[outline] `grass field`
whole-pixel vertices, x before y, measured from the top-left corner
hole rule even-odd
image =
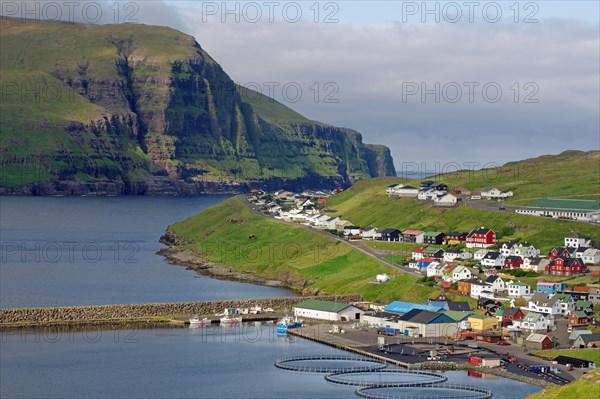
[[[176,235],[187,240],[189,244],[180,246],[180,250],[192,250],[203,255],[209,260],[227,265],[239,271],[250,271],[261,277],[285,280],[296,290],[311,292],[316,289],[327,294],[362,294],[365,300],[388,301],[401,298],[408,301],[426,301],[435,290],[417,282],[418,278],[399,271],[338,241],[303,227],[294,226],[253,214],[238,198],[232,198],[183,221],[174,224],[169,227]],[[391,280],[384,284],[374,283],[376,275],[382,273],[390,274]]]
[[[583,376],[578,380],[564,386],[547,388],[540,392],[530,396],[526,399],[594,399],[600,397],[600,370],[593,370]]]
[[[559,356],[566,356],[588,361],[594,362],[596,365],[600,365],[600,350],[596,348],[591,349],[585,349],[563,350],[551,350],[536,352],[534,352],[535,355],[542,356],[548,358],[553,359]]]
[[[595,242],[600,241],[600,229],[593,225],[577,222],[543,218],[462,206],[449,209],[441,209],[423,201],[407,198],[389,198],[384,191],[389,184],[401,183],[419,186],[419,182],[398,178],[377,178],[360,181],[349,189],[328,199],[327,207],[336,211],[336,215],[362,226],[372,225],[380,228],[415,229],[446,232],[455,230],[468,231],[483,226],[494,229],[501,240],[517,240],[528,241],[541,248],[542,252],[547,252],[554,246],[562,245],[564,236],[572,234],[580,234],[592,237]],[[523,183],[524,176],[515,181],[501,173],[501,168],[495,171],[487,171],[487,175],[498,175],[489,181],[483,181],[480,175],[484,172],[478,172],[471,178],[460,173],[443,176],[435,179],[448,183],[450,187],[468,187],[472,189],[493,186],[503,189],[515,190],[515,199],[539,197],[542,192],[555,197],[565,193],[565,187],[571,187],[571,193],[588,193],[599,192],[600,152],[568,152],[552,157],[541,157],[545,162],[537,164],[531,159],[514,165],[538,165],[536,171],[553,177],[545,186],[536,173]],[[393,249],[394,243],[368,244],[380,249]]]

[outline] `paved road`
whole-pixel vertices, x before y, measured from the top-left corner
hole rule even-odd
[[[378,254],[370,248],[334,235],[328,232],[328,231],[312,228],[303,224],[288,222],[280,219],[276,219],[280,222],[310,230],[314,232],[330,238],[335,239],[377,260],[406,273],[419,277],[423,277],[423,274],[415,271],[404,266],[401,266],[384,258],[383,256]],[[242,202],[246,204],[253,213],[260,216],[267,217],[259,211],[257,207],[248,201],[245,195],[239,195],[238,197]]]

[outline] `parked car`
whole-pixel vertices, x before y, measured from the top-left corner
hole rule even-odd
[[[508,342],[504,341],[501,341],[497,342],[497,345],[504,346],[508,346],[512,345]]]

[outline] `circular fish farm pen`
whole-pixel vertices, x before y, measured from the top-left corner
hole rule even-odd
[[[325,380],[332,383],[365,387],[419,387],[443,383],[447,381],[447,377],[440,373],[425,371],[412,371],[397,369],[385,369],[376,371],[364,372],[358,372],[354,371],[328,374],[325,376]]]
[[[382,360],[367,357],[338,355],[308,355],[279,358],[275,362],[275,366],[283,370],[312,373],[325,373],[325,380],[331,383],[357,387],[355,394],[360,397],[372,399],[488,399],[493,397],[492,392],[485,388],[477,386],[447,383],[447,377],[440,372],[416,370],[392,369],[386,369],[387,363]]]
[[[358,389],[355,393],[357,396],[370,399],[488,399],[493,397],[492,392],[486,388],[468,385],[456,384],[440,384],[410,388],[386,387],[363,387]]]
[[[354,356],[334,355],[310,355],[306,356],[295,356],[276,359],[275,366],[281,369],[300,372],[325,373],[362,372],[370,372],[380,370],[387,367],[387,363],[381,360],[370,358]]]

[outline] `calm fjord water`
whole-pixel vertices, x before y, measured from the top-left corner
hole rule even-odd
[[[164,302],[290,296],[294,292],[283,288],[274,288],[214,279],[202,276],[178,266],[169,265],[156,252],[164,246],[157,241],[168,225],[193,215],[212,205],[224,200],[226,196],[209,195],[196,197],[0,197],[0,308]]]

